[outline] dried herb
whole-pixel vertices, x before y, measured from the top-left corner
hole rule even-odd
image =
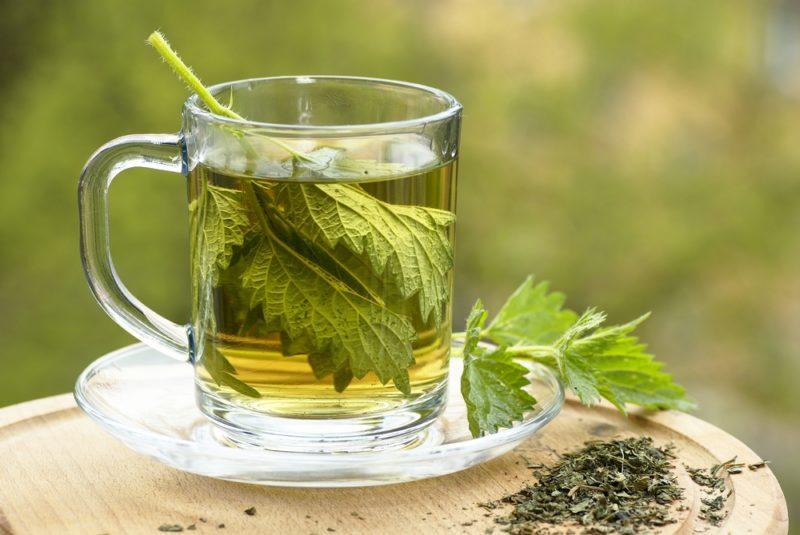
[[[720,526],[727,515],[725,510],[728,497],[731,495],[731,491],[726,488],[724,475],[741,473],[744,463],[736,463],[736,457],[706,469],[686,467],[687,471],[694,482],[703,489],[704,495],[701,499],[701,506],[699,518],[714,526]]]
[[[249,508],[244,510],[244,513],[250,516],[252,516],[256,515],[257,509],[253,506]]]
[[[770,461],[766,460],[763,460],[756,463],[749,464],[748,467],[749,470],[754,471],[766,467],[769,463],[770,465]]]
[[[178,524],[162,524],[162,525],[158,527],[158,531],[165,532],[182,532],[184,531],[182,526]]]
[[[741,468],[745,466],[745,463],[736,463],[737,456],[735,456],[729,460],[719,464],[714,465],[709,469],[711,474],[715,476],[722,471],[726,472],[730,474],[734,474],[741,473]]]
[[[570,528],[580,528],[589,533],[637,533],[650,528],[664,526],[675,522],[670,513],[671,504],[683,497],[683,490],[672,473],[674,457],[671,446],[656,447],[649,436],[619,440],[587,442],[582,449],[563,455],[557,464],[533,472],[539,480],[534,484],[497,502],[481,505],[490,510],[502,504],[512,504],[515,508],[506,516],[496,519],[497,523],[506,525],[508,533],[521,534],[546,532],[547,525]]]

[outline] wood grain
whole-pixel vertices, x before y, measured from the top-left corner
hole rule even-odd
[[[668,412],[652,415],[634,414],[626,418],[606,407],[587,409],[569,399],[561,415],[540,433],[509,454],[488,463],[450,476],[397,485],[359,489],[294,489],[262,487],[226,482],[180,472],[133,452],[106,434],[76,408],[69,394],[0,409],[0,533],[25,534],[157,533],[161,524],[197,525],[195,533],[320,533],[471,533],[502,532],[491,516],[477,504],[517,491],[532,478],[526,462],[552,462],[556,452],[568,451],[593,438],[648,434],[660,444],[672,442],[678,447],[677,476],[686,489],[685,510],[675,513],[680,520],[662,533],[788,533],[788,517],[783,493],[769,468],[729,476],[728,483],[733,492],[725,525],[714,529],[698,519],[702,494],[687,476],[682,464],[703,468],[736,456],[741,462],[754,463],[761,459],[741,442],[713,426],[689,415]],[[256,515],[246,516],[244,510],[255,505]]]

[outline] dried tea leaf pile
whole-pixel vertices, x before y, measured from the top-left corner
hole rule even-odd
[[[635,533],[676,522],[670,515],[671,504],[683,497],[683,491],[672,474],[674,456],[671,446],[656,447],[649,436],[602,442],[588,442],[583,449],[563,455],[558,463],[551,467],[534,472],[538,479],[536,483],[499,501],[486,505],[492,508],[502,503],[511,504],[515,507],[507,516],[497,519],[498,523],[507,525],[506,531],[515,534],[542,533],[546,525],[581,527],[587,533]]]

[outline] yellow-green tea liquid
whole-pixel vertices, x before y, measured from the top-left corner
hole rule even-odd
[[[221,272],[215,285],[207,280],[193,280],[196,295],[206,292],[211,296],[207,301],[196,299],[195,306],[209,309],[196,311],[195,316],[203,322],[195,327],[196,335],[201,337],[198,375],[199,387],[210,394],[251,410],[277,416],[308,418],[340,418],[381,413],[406,405],[442,387],[447,373],[451,327],[450,298],[443,304],[438,325],[432,313],[424,322],[420,317],[415,296],[405,300],[387,293],[379,296],[389,310],[405,314],[411,319],[417,335],[411,344],[415,362],[409,369],[411,396],[404,395],[390,382],[383,385],[372,372],[360,379],[354,378],[343,392],[336,392],[331,375],[317,379],[305,354],[286,356],[280,332],[269,331],[263,323],[258,306],[253,307],[242,289],[241,254],[234,253],[231,265]],[[358,187],[381,201],[397,205],[423,206],[451,211],[455,208],[455,161],[423,173],[404,177],[358,183]],[[207,184],[242,191],[250,178],[222,174],[198,164],[190,174],[190,193],[195,200]],[[235,371],[235,377],[259,393],[260,397],[248,396],[214,380],[204,365],[210,351],[216,351],[226,359]],[[299,183],[255,179],[263,186],[300,187]],[[452,244],[455,230],[451,225],[448,238]],[[202,221],[193,220],[193,228],[202,227]],[[452,294],[452,269],[448,291]],[[203,217],[195,210],[192,218]],[[249,214],[256,225],[256,214]],[[278,205],[273,208],[279,211],[283,208]],[[193,256],[203,252],[194,250]]]

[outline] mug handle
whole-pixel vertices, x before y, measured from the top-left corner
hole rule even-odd
[[[164,134],[126,135],[105,144],[92,155],[81,173],[78,192],[80,225],[80,242],[83,267],[90,287],[97,301],[110,317],[124,329],[138,339],[159,351],[184,362],[191,360],[190,329],[186,326],[178,325],[150,309],[131,294],[119,279],[110,256],[108,193],[111,182],[122,170],[138,167],[156,169],[183,175],[182,141],[180,136]]]

